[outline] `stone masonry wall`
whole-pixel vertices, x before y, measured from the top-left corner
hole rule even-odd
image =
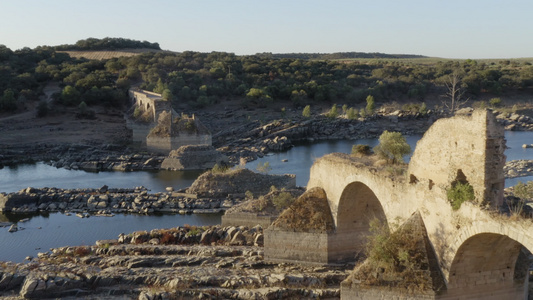
[[[285,231],[268,229],[264,231],[264,235],[265,245],[269,246],[264,248],[265,256],[269,258],[272,261],[297,263],[314,264],[322,265],[328,263],[328,235],[324,233],[308,233]]]
[[[177,149],[182,146],[191,145],[211,145],[211,135],[192,134],[188,134],[180,133],[178,136],[168,137],[151,136],[146,139],[147,147],[149,151],[168,154],[172,150]]]
[[[143,90],[138,90],[130,89],[129,92],[130,99],[134,100],[134,105],[141,108],[145,111],[151,111],[154,121],[157,120],[157,115],[155,101],[162,98],[160,94],[159,94]]]
[[[425,133],[423,138],[418,143],[410,163],[408,173],[418,180],[427,178],[444,189],[449,188],[462,172],[468,181],[473,187],[477,203],[486,203],[497,207],[503,200],[503,191],[504,179],[501,171],[505,163],[504,148],[504,130],[497,124],[492,112],[484,110],[478,110],[469,115],[460,115],[453,118],[439,120]]]
[[[398,289],[388,288],[360,288],[362,287],[355,288],[343,283],[341,285],[341,299],[360,300],[365,300],[369,299],[378,300],[387,300],[391,299],[400,300],[424,300],[439,299],[435,294],[431,293],[412,292],[402,291]]]
[[[248,213],[240,212],[236,213],[226,214],[222,216],[222,220],[221,224],[222,227],[229,226],[242,226],[253,227],[260,224],[262,228],[268,228],[271,224],[277,217],[267,216],[259,216],[253,213]]]

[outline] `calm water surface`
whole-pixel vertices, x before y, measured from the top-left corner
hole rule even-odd
[[[168,215],[156,216],[118,215],[112,218],[94,217],[86,219],[55,213],[55,214],[30,216],[30,220],[18,225],[26,229],[10,234],[6,228],[0,228],[0,260],[22,261],[28,255],[35,256],[37,252],[46,251],[50,248],[68,245],[92,245],[96,240],[117,238],[118,234],[141,230],[147,230],[180,226],[185,224],[196,225],[212,225],[220,223],[220,215]],[[166,187],[182,188],[190,186],[202,171],[182,172],[161,171],[155,172],[109,172],[91,173],[79,171],[53,168],[45,164],[40,163],[33,165],[23,165],[13,168],[0,169],[0,192],[15,192],[27,187],[96,188],[106,185],[112,188],[131,188],[142,185],[154,192],[164,191]],[[378,143],[377,138],[368,140],[357,140],[323,141],[298,145],[288,151],[270,155],[247,164],[248,168],[255,170],[258,164],[268,162],[272,168],[271,174],[296,174],[297,185],[305,186],[309,179],[310,168],[315,159],[332,152],[350,153],[353,144],[367,144],[373,147]],[[523,149],[522,144],[533,144],[533,132],[506,132],[508,150],[506,150],[507,160],[526,159],[533,159],[533,149]],[[15,222],[26,216],[0,215],[0,221],[8,221]],[[533,180],[532,176],[506,180],[506,186],[513,186],[519,181]],[[421,136],[408,136],[407,141],[414,148]]]
[[[8,260],[18,262],[22,262],[26,256],[36,256],[38,252],[45,252],[52,248],[69,245],[93,245],[97,240],[108,239],[116,239],[120,233],[129,233],[135,231],[150,230],[160,228],[170,228],[185,225],[213,225],[220,224],[222,214],[172,215],[117,215],[113,217],[100,217],[80,218],[73,215],[69,216],[59,213],[55,213],[47,215],[0,215],[0,221],[7,221],[16,222],[23,218],[30,217],[29,221],[17,223],[23,229],[13,233],[8,232],[8,228],[0,228],[0,260]]]

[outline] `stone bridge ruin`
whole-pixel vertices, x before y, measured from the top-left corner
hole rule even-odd
[[[307,190],[320,190],[325,196],[334,225],[334,229],[322,231],[287,229],[274,224],[265,231],[265,258],[274,261],[287,261],[321,265],[352,261],[363,252],[369,233],[371,219],[377,218],[386,224],[403,224],[414,215],[418,216],[429,241],[428,252],[434,258],[436,271],[432,276],[441,278],[445,285],[429,294],[405,293],[383,288],[371,289],[346,284],[341,287],[341,297],[348,299],[386,299],[393,294],[396,299],[523,299],[527,297],[529,266],[528,256],[533,249],[533,223],[529,220],[501,215],[497,210],[503,203],[505,148],[504,130],[496,121],[490,110],[475,110],[470,114],[458,115],[452,118],[439,120],[429,129],[418,143],[404,176],[396,176],[370,162],[344,154],[329,154],[317,160],[312,167]],[[474,202],[466,202],[457,210],[453,210],[447,197],[447,190],[457,181],[469,183],[474,188],[475,198]]]
[[[139,142],[150,151],[162,154],[168,154],[171,150],[175,150],[182,146],[193,145],[204,145],[211,146],[212,142],[212,136],[208,129],[194,115],[190,116],[183,114],[179,115],[172,107],[171,102],[163,99],[161,94],[135,88],[129,90],[130,101],[133,103],[130,115],[126,120],[127,127],[132,130],[133,142]]]

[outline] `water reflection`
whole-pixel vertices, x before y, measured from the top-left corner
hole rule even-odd
[[[5,168],[0,170],[0,192],[10,193],[19,191],[30,186],[35,188],[54,187],[67,189],[80,188],[98,188],[105,185],[115,188],[133,188],[137,186],[144,186],[153,192],[161,192],[165,191],[166,187],[172,187],[177,190],[190,186],[199,175],[203,172],[202,170],[186,171],[169,171],[165,170],[155,171],[121,172],[105,171],[96,173],[77,170],[69,170],[61,168],[55,168],[43,163],[38,163],[34,164],[28,164]]]
[[[135,231],[147,231],[158,228],[169,228],[186,225],[213,225],[220,224],[222,214],[176,215],[117,215],[113,217],[101,217],[79,218],[73,215],[68,216],[60,213],[40,215],[25,215],[26,218],[31,217],[27,222],[19,222],[22,217],[4,214],[0,218],[6,219],[10,222],[18,222],[19,231],[10,233],[7,227],[0,228],[0,250],[0,261],[11,261],[22,262],[27,255],[36,256],[38,252],[49,251],[47,249],[69,245],[93,245],[97,240],[106,239],[116,239],[120,233],[129,233]]]

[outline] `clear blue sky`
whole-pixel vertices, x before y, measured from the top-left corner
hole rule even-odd
[[[0,42],[13,50],[41,45],[73,44],[78,40],[88,38],[121,37],[160,43],[162,49],[176,51],[192,50],[205,52],[218,51],[233,52],[237,54],[253,54],[259,52],[285,53],[290,52],[379,52],[395,54],[417,54],[447,58],[506,58],[533,57],[533,0],[367,0],[363,1],[273,0],[213,0],[166,1],[160,0],[143,1],[137,0],[0,0]]]

